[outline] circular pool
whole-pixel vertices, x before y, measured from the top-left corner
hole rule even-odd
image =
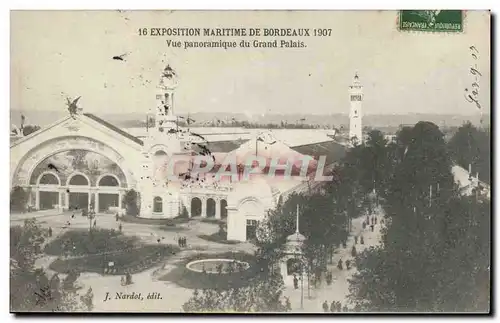
[[[203,259],[190,262],[186,265],[186,268],[192,271],[202,273],[216,274],[221,273],[225,274],[246,271],[251,266],[247,262],[234,259]]]

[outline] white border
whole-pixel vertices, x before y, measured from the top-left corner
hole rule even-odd
[[[88,0],[84,2],[75,2],[48,0],[42,1],[33,0],[29,1],[2,1],[1,22],[1,50],[4,66],[3,71],[9,71],[9,37],[10,9],[140,9],[163,9],[168,6],[168,9],[268,9],[355,9],[359,10],[366,9],[426,9],[430,8],[449,9],[491,9],[498,14],[500,10],[500,0],[481,0],[467,1],[459,0],[451,1],[423,0],[402,2],[393,0],[365,1],[354,0],[331,3],[324,0],[291,0],[279,2],[275,0],[231,1],[220,1],[216,0],[202,1],[173,0],[166,2],[156,2],[148,0],[134,1],[109,1],[105,3],[101,0]],[[0,133],[5,134],[0,137],[4,145],[6,154],[8,155],[9,140],[6,134],[10,131],[10,92],[9,88],[10,74],[2,72],[3,108],[4,117],[2,125],[4,128]],[[1,302],[3,318],[1,322],[13,321],[14,317],[8,314],[9,310],[8,257],[9,248],[1,248],[2,254],[0,258],[2,262],[0,269],[3,275],[3,290]],[[9,190],[8,184],[9,182],[8,167],[0,167],[0,175],[4,180],[3,195],[6,199]],[[3,207],[4,228],[10,228],[8,203],[2,203]],[[172,317],[162,317],[152,318],[150,320],[161,322],[179,319]],[[1,234],[4,247],[9,244],[8,234]],[[494,43],[498,42],[498,15],[497,17]],[[65,317],[64,320],[68,322],[76,322],[79,317]],[[104,322],[105,318],[92,317],[93,322]],[[436,318],[422,317],[416,321],[438,320]],[[368,319],[363,317],[359,318],[349,317],[350,320],[360,321]],[[492,91],[500,94],[498,82]],[[301,317],[295,319],[306,320],[313,319],[311,317]],[[496,220],[495,232],[497,232],[500,221]],[[497,151],[500,145],[497,141],[493,150]],[[30,320],[38,321],[43,319],[31,317]],[[259,318],[259,320],[270,320],[271,318]],[[496,108],[496,102],[492,102],[492,106]],[[57,318],[45,318],[50,321]],[[138,322],[141,318],[133,317]],[[447,318],[444,320],[452,320],[455,318]],[[231,320],[241,319],[232,317]],[[193,316],[187,319],[194,320]],[[339,319],[338,315],[333,319]],[[467,319],[477,319],[468,317]],[[202,317],[198,319],[207,319]],[[294,319],[290,317],[286,319]]]

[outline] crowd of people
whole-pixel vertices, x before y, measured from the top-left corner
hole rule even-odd
[[[329,304],[327,300],[325,300],[322,305],[323,312],[349,312],[347,305],[342,306],[342,303],[338,301],[333,301]],[[354,236],[354,243],[351,249],[351,255],[354,260],[358,253],[356,245],[360,244],[364,246],[365,242],[363,235],[362,234],[358,235]],[[371,217],[367,215],[365,219],[362,224],[363,230],[367,230],[366,229],[368,225],[373,233],[374,229],[378,222],[376,215]],[[351,269],[354,265],[354,261],[350,259],[343,261],[341,257],[337,263],[337,270],[347,270]],[[333,275],[332,271],[326,271],[325,278],[328,285],[332,285]],[[347,240],[342,243],[344,249],[348,248],[347,247]],[[295,281],[295,276],[294,279],[294,286],[296,290],[298,286]],[[354,309],[355,311],[359,310],[359,304]],[[382,225],[383,224],[383,220],[381,220]]]

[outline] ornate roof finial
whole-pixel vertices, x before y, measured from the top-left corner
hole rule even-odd
[[[358,73],[356,71],[355,74],[354,79],[357,80],[359,79]]]
[[[175,71],[171,68],[169,64],[168,63],[163,72],[163,76],[170,79],[171,78],[172,78],[176,75]]]

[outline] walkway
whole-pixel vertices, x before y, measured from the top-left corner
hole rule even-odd
[[[308,298],[307,280],[304,278],[303,303],[303,309],[300,309],[301,299],[301,285],[299,281],[299,289],[295,290],[293,285],[287,286],[284,295],[290,299],[292,310],[294,312],[323,312],[322,305],[325,299],[330,307],[331,301],[340,301],[343,306],[347,304],[349,308],[355,307],[346,300],[349,293],[349,280],[356,271],[352,266],[350,270],[346,270],[345,261],[349,259],[352,261],[353,257],[351,255],[352,246],[355,244],[354,237],[356,235],[364,237],[364,245],[360,244],[358,238],[358,244],[355,245],[358,254],[367,248],[378,245],[381,237],[381,226],[380,221],[383,217],[381,210],[372,215],[377,216],[378,223],[372,233],[369,225],[363,231],[362,224],[366,217],[353,219],[352,232],[348,239],[347,248],[340,247],[335,253],[333,260],[333,264],[328,264],[328,270],[332,272],[333,276],[333,283],[329,286],[327,285],[323,275],[321,283],[316,289],[311,285],[309,290],[310,298]],[[338,259],[342,259],[344,263],[344,269],[340,271],[337,267]]]

